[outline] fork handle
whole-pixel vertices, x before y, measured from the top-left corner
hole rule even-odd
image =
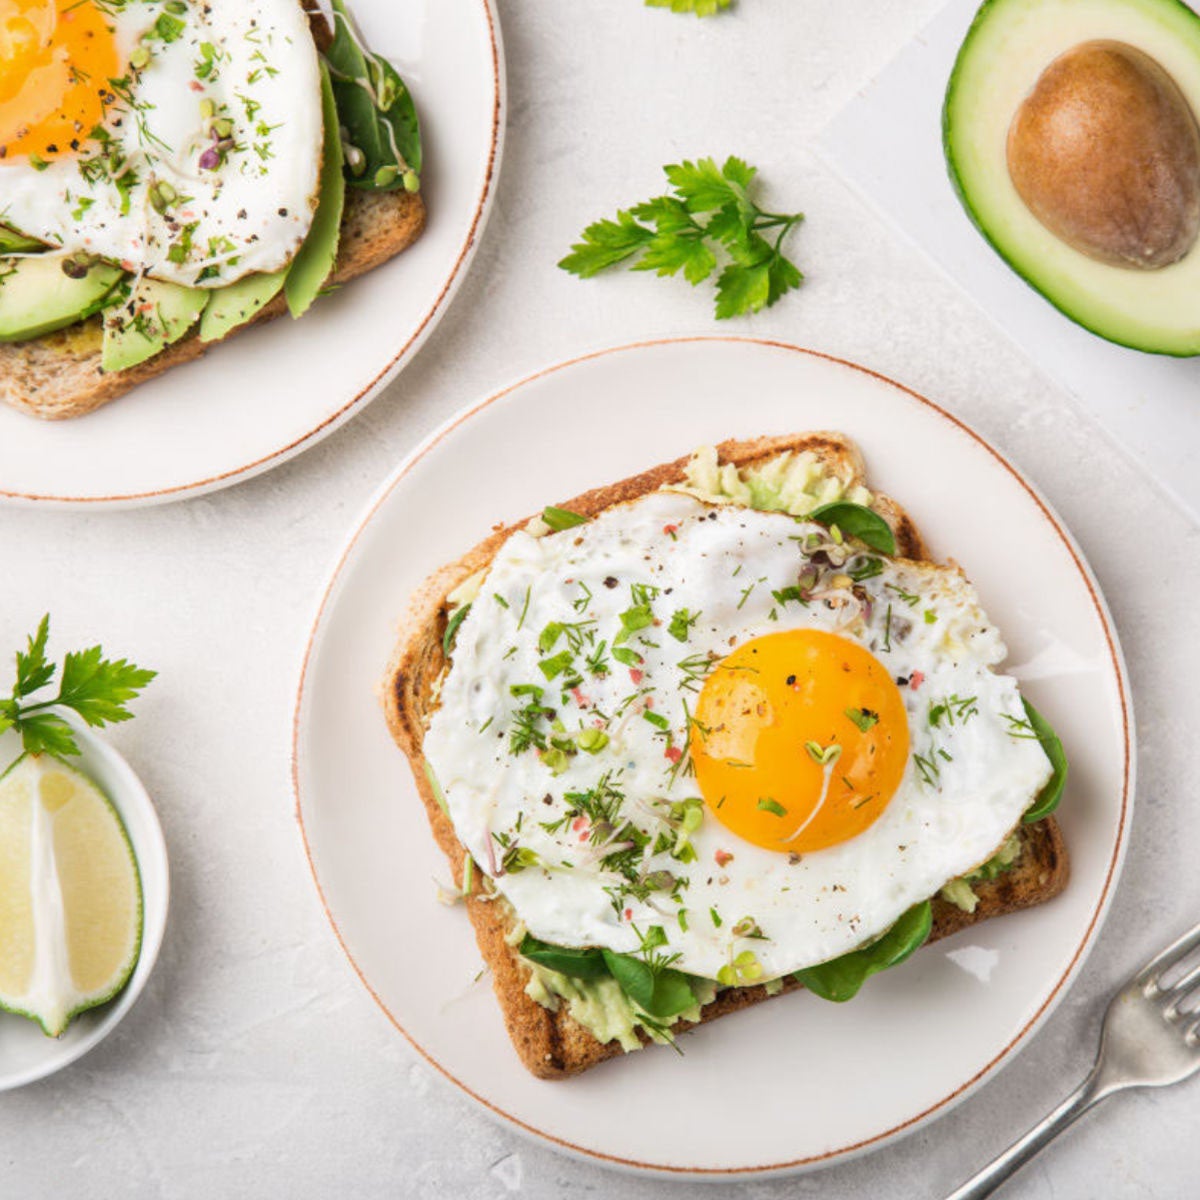
[[[948,1196],[945,1200],[981,1200],[989,1195],[1053,1139],[1096,1103],[1117,1088],[1103,1085],[1096,1069],[1081,1085],[1044,1119],[991,1163]]]

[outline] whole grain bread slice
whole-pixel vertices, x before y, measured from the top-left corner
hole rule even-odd
[[[170,369],[201,357],[214,343],[201,342],[195,330],[154,357],[126,371],[107,373],[101,369],[102,318],[98,317],[28,342],[0,345],[0,399],[22,411],[50,421],[82,416]],[[418,239],[425,223],[425,207],[421,196],[403,191],[377,192],[348,188],[336,264],[329,282],[332,287],[347,283],[402,252]],[[287,313],[286,301],[281,293],[229,336],[260,322],[268,321]]]
[[[457,887],[463,886],[467,856],[428,779],[422,748],[424,732],[436,706],[437,684],[447,665],[442,645],[450,608],[447,595],[473,575],[486,568],[504,541],[524,522],[499,527],[460,558],[436,571],[413,596],[381,688],[381,698],[390,731],[409,761],[435,839],[449,861]],[[510,908],[474,888],[465,903],[510,1036],[520,1059],[533,1074],[545,1079],[566,1078],[623,1052],[618,1041],[602,1043],[571,1017],[565,1004],[553,1012],[525,994],[531,971],[510,943],[514,925]],[[944,938],[978,922],[1043,903],[1063,890],[1069,875],[1068,855],[1058,823],[1050,817],[1016,830],[1022,848],[1014,866],[994,879],[973,885],[979,903],[972,914],[940,898],[934,898],[932,941]],[[717,447],[719,461],[747,468],[786,453],[812,452],[825,470],[849,485],[867,486],[863,462],[855,443],[839,433],[821,432],[790,436],[726,442]],[[682,458],[561,502],[562,507],[589,517],[665,486],[683,483],[688,459]],[[871,506],[893,527],[899,557],[929,561],[930,553],[914,523],[895,500],[874,493]],[[700,1025],[771,998],[764,985],[726,989],[701,1010]],[[802,987],[787,978],[779,995]]]

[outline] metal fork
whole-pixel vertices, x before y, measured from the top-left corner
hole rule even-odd
[[[1166,986],[1162,980],[1200,947],[1200,924],[1158,954],[1113,997],[1106,1013],[1098,1058],[1090,1075],[1060,1106],[994,1161],[949,1196],[945,1200],[982,1200],[1092,1106],[1115,1092],[1128,1088],[1163,1086],[1181,1081],[1200,1070],[1200,1008],[1180,1008],[1185,999],[1200,997],[1200,961]]]

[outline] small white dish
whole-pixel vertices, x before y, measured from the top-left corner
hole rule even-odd
[[[667,339],[605,351],[551,367],[464,410],[419,446],[386,482],[350,535],[321,604],[305,661],[295,721],[294,769],[298,817],[322,903],[357,973],[396,1026],[432,1064],[492,1114],[552,1145],[607,1163],[661,1174],[730,1177],[814,1167],[873,1149],[943,1113],[979,1086],[1027,1040],[1065,995],[1100,927],[1121,865],[1133,804],[1134,744],[1129,693],[1117,638],[1099,588],[1071,536],[1031,484],[983,439],[938,405],[864,368],[784,344],[733,338]],[[532,1078],[512,1050],[464,912],[437,905],[433,880],[448,875],[403,756],[387,733],[376,693],[411,593],[429,572],[467,550],[492,527],[718,440],[839,428],[859,442],[872,485],[902,501],[938,557],[961,561],[1009,646],[1008,667],[1069,748],[1071,771],[1059,817],[1071,858],[1071,884],[1050,903],[971,928],[878,977],[849,1005],[831,1005],[799,991],[684,1036],[684,1058],[654,1048],[555,1084]]]
[[[114,999],[75,1018],[61,1038],[48,1038],[34,1021],[0,1011],[0,1093],[47,1077],[81,1058],[103,1040],[121,1022],[143,990],[157,959],[167,920],[169,893],[169,873],[166,846],[158,817],[148,793],[125,759],[99,736],[65,713],[61,714],[71,722],[82,755],[68,762],[91,778],[112,802],[125,826],[137,861],[143,892],[143,936],[138,962],[128,983]],[[20,752],[20,741],[13,733],[0,736],[0,762],[6,767]]]
[[[394,61],[413,92],[421,117],[426,159],[421,181],[429,215],[422,235],[410,249],[321,301],[300,321],[283,318],[239,334],[195,362],[177,367],[87,416],[65,421],[41,422],[0,403],[0,502],[54,507],[155,504],[219,489],[279,465],[329,434],[380,392],[415,354],[441,318],[462,281],[485,223],[498,176],[504,127],[504,66],[495,0],[354,0],[350,7],[372,49]]]

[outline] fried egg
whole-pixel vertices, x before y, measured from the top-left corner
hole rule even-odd
[[[318,57],[306,18],[297,0],[0,0],[0,222],[51,245],[103,258],[150,277],[192,286],[218,287],[252,272],[271,272],[289,264],[312,224],[321,158],[322,122]]]
[[[461,626],[423,746],[460,839],[534,937],[562,946],[601,946],[626,954],[656,943],[678,969],[713,980],[752,960],[755,978],[774,978],[838,957],[887,930],[902,913],[993,855],[1052,773],[1038,741],[1030,740],[1016,683],[995,670],[1007,652],[971,586],[955,569],[889,558],[839,541],[815,523],[664,491],[610,509],[584,525],[541,537],[518,531],[498,551]]]

